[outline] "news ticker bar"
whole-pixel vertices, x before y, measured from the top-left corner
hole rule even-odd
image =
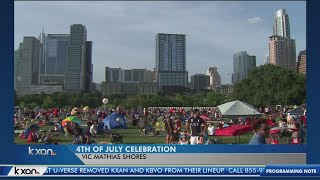
[[[107,164],[116,166],[127,165],[135,166],[136,165],[149,165],[166,166],[167,164],[180,165],[201,165],[245,165],[268,164],[305,164],[306,160],[306,153],[303,151],[305,146],[285,146],[279,149],[278,146],[248,146],[229,146],[218,146],[220,145],[204,146],[166,145],[87,145],[58,145],[20,145],[15,148],[16,154],[14,161],[14,165],[41,165],[45,166],[52,165],[105,165]],[[288,150],[296,149],[292,151]],[[293,148],[298,147],[298,149]]]
[[[320,176],[320,165],[268,165],[264,166],[170,166],[166,167],[160,166],[152,166],[148,167],[144,166],[104,166],[0,166],[0,175],[3,176],[315,176],[313,177]]]

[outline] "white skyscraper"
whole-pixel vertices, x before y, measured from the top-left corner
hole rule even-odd
[[[285,9],[281,9],[277,11],[276,10],[275,16],[275,20],[273,29],[274,31],[274,35],[275,35],[283,37],[290,38],[290,27],[289,18],[288,14],[287,14]]]
[[[207,75],[211,76],[210,77],[210,88],[213,89],[221,86],[221,77],[218,72],[217,69],[217,67],[210,67],[208,71],[207,70]]]

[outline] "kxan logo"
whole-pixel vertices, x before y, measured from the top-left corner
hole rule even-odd
[[[28,155],[32,155],[47,156],[54,156],[57,154],[51,149],[32,149],[30,146],[28,149]]]
[[[23,168],[19,168],[15,167],[14,170],[14,174],[17,175],[40,175],[40,172],[35,169]]]

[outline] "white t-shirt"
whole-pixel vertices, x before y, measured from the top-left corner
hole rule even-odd
[[[182,145],[188,145],[189,144],[188,141],[182,142],[181,140],[179,144]]]
[[[97,133],[96,129],[94,125],[93,124],[90,128],[90,133],[92,134],[96,134]]]
[[[208,135],[211,136],[215,134],[215,127],[213,126],[209,127],[208,128]]]

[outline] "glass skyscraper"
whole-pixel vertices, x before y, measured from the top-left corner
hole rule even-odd
[[[232,75],[232,82],[233,84],[238,82],[246,78],[251,70],[253,70],[256,66],[256,58],[257,57],[248,55],[246,51],[242,51],[233,55],[233,67],[234,71]]]
[[[289,18],[288,14],[287,14],[285,9],[281,9],[277,11],[276,11],[275,15],[274,28],[274,35],[283,37],[290,38],[290,27]]]

